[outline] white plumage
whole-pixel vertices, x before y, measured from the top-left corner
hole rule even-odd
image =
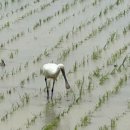
[[[45,64],[43,67],[43,74],[44,74],[46,78],[51,78],[56,79],[60,71],[60,69],[57,64],[51,63],[47,63],[49,64]]]
[[[68,90],[70,87],[70,86],[67,80],[65,73],[64,65],[62,64],[48,63],[46,64],[44,64],[43,67],[43,73],[45,77],[45,79],[47,90],[47,97],[49,100],[49,90],[47,84],[47,79],[49,78],[53,79],[53,84],[52,88],[51,99],[53,96],[53,92],[55,81],[57,78],[60,72],[61,71],[65,80],[65,85]]]

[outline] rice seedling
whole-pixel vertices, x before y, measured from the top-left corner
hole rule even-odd
[[[60,120],[60,117],[58,115],[52,122],[44,127],[43,128],[42,130],[51,130],[57,127],[58,124]]]
[[[14,56],[12,52],[11,52],[10,57],[12,60]]]
[[[107,61],[107,65],[111,65],[111,64],[115,63],[115,62],[119,57],[120,59],[120,57],[128,48],[126,44],[125,46],[124,46],[118,50],[113,54],[112,55]]]
[[[38,118],[37,115],[32,115],[34,116],[30,119],[27,119],[27,123],[25,124],[26,126],[26,128],[28,128],[33,124],[34,124],[37,118]]]
[[[116,3],[118,5],[123,2],[125,1],[123,0],[117,0]]]
[[[22,108],[26,104],[29,102],[29,97],[28,94],[25,93],[25,95],[23,97],[20,97],[20,101],[21,101],[21,103],[16,102],[15,104],[12,104],[12,106],[11,109],[7,112],[1,117],[1,120],[3,122],[9,119],[10,116],[13,115],[13,113],[15,113],[18,109]],[[23,103],[21,104],[21,103]]]
[[[4,76],[1,76],[0,79],[3,80],[4,78]]]
[[[93,52],[91,57],[93,60],[97,60],[97,59],[101,58],[101,56],[102,50],[97,47],[96,48]]]
[[[27,80],[28,83],[30,79],[28,75]]]
[[[109,73],[108,73],[104,75],[101,75],[101,77],[99,81],[99,84],[102,85],[106,82],[105,81],[109,79]]]
[[[35,30],[39,27],[41,26],[42,22],[42,20],[40,18],[37,23],[33,26],[33,30]]]
[[[108,12],[108,8],[105,8],[104,12],[103,12],[105,16]]]
[[[89,93],[94,89],[94,85],[92,81],[90,79],[87,86],[87,89]]]
[[[43,69],[40,69],[40,75],[43,75]]]
[[[75,64],[73,66],[73,72],[76,72],[78,67],[78,65],[76,61]]]
[[[86,57],[83,57],[82,62],[82,66],[84,67],[86,63],[85,58]]]
[[[91,117],[90,119],[89,115],[84,116],[81,120],[81,124],[82,128],[84,126],[86,126],[91,123]]]
[[[113,119],[111,121],[111,129],[113,130],[116,126],[116,121],[117,120]]]
[[[72,51],[76,50],[78,48],[79,44],[77,42],[76,44],[72,43]]]
[[[3,100],[5,98],[4,93],[0,93],[0,100]]]
[[[118,68],[118,71],[121,71],[121,67],[125,68],[125,65],[124,65],[128,57],[129,56],[125,56],[122,62]]]
[[[27,61],[24,66],[24,68],[27,68],[29,64],[29,62]]]
[[[49,55],[49,51],[48,53],[47,49],[44,50],[44,54],[47,58]]]
[[[115,42],[119,37],[119,34],[117,32],[113,32],[108,39],[104,47],[104,50],[111,44]]]
[[[127,25],[127,26],[123,28],[123,32],[122,30],[124,37],[130,30],[130,24]]]
[[[92,4],[94,6],[100,3],[102,0],[94,0]]]
[[[124,117],[127,113],[126,111],[124,112],[123,112],[119,115],[116,116],[110,120],[110,124],[109,125],[105,125],[100,127],[99,130],[110,130],[108,129],[114,130],[118,128],[116,128],[120,119]]]
[[[37,75],[34,71],[32,74],[32,78],[34,79]]]
[[[112,92],[114,95],[114,93],[118,93],[123,84],[127,81],[127,75],[123,75],[125,76],[121,78],[120,79],[117,84],[114,88]]]
[[[78,130],[77,126],[75,126],[74,130]]]
[[[20,83],[21,86],[24,86],[25,82],[25,80],[22,80]]]
[[[101,70],[98,66],[93,72],[93,76],[97,77],[98,79],[101,75]]]
[[[109,130],[109,127],[105,125],[104,126],[99,128],[99,130]]]
[[[62,59],[64,61],[70,53],[70,48],[68,48],[64,50],[63,49],[62,54],[61,53],[58,59],[61,61]]]
[[[20,107],[26,105],[24,104],[28,104],[30,100],[30,98],[28,94],[26,93],[22,96],[20,96],[20,100],[22,104],[21,103]]]
[[[41,61],[41,55],[37,57],[36,60],[37,62]]]
[[[84,79],[84,75],[82,79],[83,80],[78,80],[76,83],[77,87],[78,85],[79,91],[79,96],[76,100],[75,98],[76,103],[80,103],[79,102],[82,98],[83,91]]]
[[[130,109],[130,101],[128,101],[128,109]]]
[[[102,105],[107,101],[108,101],[108,99],[113,95],[118,93],[115,91],[115,86],[114,89],[112,91],[108,91],[103,95],[100,97],[99,97],[98,101],[93,110],[88,113],[90,114],[95,112],[100,108],[101,108]],[[120,78],[116,86],[116,87],[119,86],[118,89],[119,87],[119,91],[124,83],[125,82],[127,81],[127,76],[125,75],[121,78]],[[116,125],[116,121],[117,117],[116,119],[112,119],[111,122],[111,129],[114,129]],[[105,127],[100,127],[100,129],[104,129],[102,130],[107,129],[110,127],[106,126],[103,126]],[[79,126],[79,123],[76,127],[77,129],[80,125],[81,127],[82,122],[81,121]],[[91,121],[91,118],[90,119]]]

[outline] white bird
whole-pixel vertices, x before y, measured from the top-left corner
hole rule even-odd
[[[47,90],[47,99],[49,99],[49,90],[47,84],[47,79],[49,78],[53,79],[53,84],[51,92],[51,100],[53,96],[53,93],[55,81],[57,78],[60,72],[61,71],[63,75],[65,82],[65,86],[67,90],[68,88],[69,90],[70,86],[67,80],[65,73],[64,65],[62,64],[48,63],[46,64],[44,64],[43,67],[43,74],[45,77],[46,86]]]

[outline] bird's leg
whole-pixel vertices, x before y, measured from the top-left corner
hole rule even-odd
[[[49,89],[47,85],[47,78],[45,77],[46,86],[47,90],[47,99],[49,99]]]
[[[51,100],[53,98],[53,94],[54,88],[55,80],[53,80],[53,84],[51,92]]]

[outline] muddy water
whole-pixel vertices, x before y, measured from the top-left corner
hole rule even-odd
[[[108,11],[106,15],[102,14],[101,18],[98,13],[116,2],[116,0],[112,1],[99,1],[94,7],[90,1],[85,1],[83,2],[77,1],[75,5],[69,7],[68,11],[61,13],[62,7],[67,3],[71,5],[72,1],[67,0],[61,1],[57,0],[52,4],[50,0],[46,1],[41,1],[37,3],[32,3],[34,2],[29,0],[27,1],[21,1],[18,3],[10,4],[7,8],[2,10],[0,13],[2,15],[18,8],[18,7],[29,3],[29,6],[23,11],[13,14],[8,17],[4,17],[0,22],[0,26],[9,20],[10,22],[10,27],[1,31],[0,34],[0,43],[6,43],[4,48],[0,52],[1,57],[6,61],[6,67],[0,69],[0,93],[4,93],[4,99],[1,99],[0,104],[1,104],[0,111],[0,119],[7,113],[9,114],[5,119],[5,121],[0,120],[0,125],[0,129],[9,130],[36,130],[34,129],[42,130],[47,125],[52,123],[54,119],[65,111],[67,111],[70,105],[72,105],[68,113],[61,116],[56,128],[58,130],[74,130],[77,124],[79,129],[83,129],[96,130],[105,125],[110,126],[110,120],[124,113],[126,114],[117,121],[116,129],[129,128],[128,120],[130,116],[128,106],[129,98],[129,83],[125,84],[119,93],[110,97],[110,98],[106,103],[101,106],[101,108],[91,114],[91,123],[82,127],[80,124],[84,116],[94,109],[100,97],[107,91],[113,90],[115,85],[121,77],[125,74],[129,75],[129,69],[127,66],[127,71],[123,69],[121,73],[117,73],[114,75],[109,75],[109,79],[102,85],[99,84],[100,77],[98,78],[92,77],[92,81],[93,87],[91,91],[87,90],[89,81],[89,77],[98,66],[103,74],[110,73],[113,69],[115,64],[121,64],[124,57],[128,54],[130,50],[129,45],[127,50],[116,60],[116,62],[109,66],[105,65],[109,57],[129,42],[129,31],[125,37],[122,32],[123,28],[129,24],[130,13],[129,13],[117,20],[115,20],[107,27],[93,37],[87,40],[84,40],[92,31],[102,25],[109,18],[115,18],[118,13],[128,7],[130,1],[126,1],[118,5],[114,5],[113,9]],[[62,62],[65,66],[67,77],[71,86],[71,90],[66,91],[65,87],[64,80],[61,74],[56,83],[54,90],[54,100],[48,102],[46,99],[46,87],[45,85],[44,76],[40,75],[40,69],[42,69],[42,65],[47,62]],[[117,32],[120,34],[119,39],[110,45],[107,50],[103,50],[99,59],[95,61],[91,58],[91,56],[97,46],[102,49],[110,36],[112,32]],[[46,4],[50,3],[49,7],[45,9],[14,23],[20,16],[32,9],[39,9],[41,5]],[[10,113],[14,106],[20,105],[22,104],[21,99],[26,93],[29,97],[29,102],[20,107],[11,114]],[[41,19],[46,19],[49,15],[54,17],[51,20],[43,24],[35,30],[33,30],[33,26]],[[77,85],[78,80],[82,80],[84,76],[84,80],[82,97],[77,104],[74,99],[79,97],[80,89],[80,85]],[[24,36],[11,43],[7,44],[7,40],[12,38],[12,36],[20,32],[24,32]],[[64,60],[58,60],[58,58],[66,48],[70,48],[70,52]],[[72,43],[75,44],[82,40],[84,42],[74,50],[72,50]],[[78,27],[86,22],[86,26],[79,31],[72,33]],[[57,48],[55,46],[63,35],[63,40]],[[28,126],[29,121],[32,120],[36,114],[36,120]],[[46,49],[50,53],[48,57],[43,54]],[[68,17],[69,16],[68,20],[59,25],[59,22]],[[41,54],[41,61],[36,61],[36,57]],[[74,72],[74,64],[77,63],[77,68]],[[85,65],[82,65],[83,57],[85,60]],[[55,15],[56,11],[60,11],[59,15]],[[94,16],[97,17],[93,23],[92,20]],[[9,58],[11,53],[13,53],[13,58]],[[28,62],[28,68],[23,66]],[[21,65],[21,72],[17,71]],[[32,73],[36,73],[36,76],[32,77]],[[20,85],[22,80],[25,85]],[[65,37],[69,33],[68,39]],[[87,25],[90,20],[92,22]],[[15,71],[15,75],[11,73]],[[6,77],[7,73],[10,76]],[[84,12],[81,11],[85,8]],[[11,95],[9,92],[11,89]]]

